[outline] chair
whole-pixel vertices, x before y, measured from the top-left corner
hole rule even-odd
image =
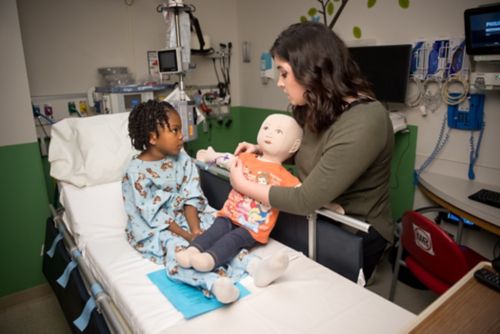
[[[389,300],[393,301],[401,263],[406,265],[416,278],[433,291],[439,295],[443,293],[463,276],[479,262],[486,259],[466,246],[458,245],[447,233],[431,220],[419,212],[413,211],[407,211],[402,218],[402,228],[391,286]],[[403,248],[408,254],[404,262],[402,259]]]

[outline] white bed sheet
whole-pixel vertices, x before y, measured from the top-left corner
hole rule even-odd
[[[252,278],[248,277],[241,282],[253,293],[234,304],[187,321],[182,316],[147,278],[146,274],[163,268],[141,257],[126,241],[124,231],[126,220],[121,203],[121,194],[117,183],[83,188],[77,188],[63,183],[61,187],[61,204],[66,208],[65,223],[77,236],[77,241],[86,261],[129,323],[135,333],[201,333],[205,332],[232,333],[330,333],[334,332],[357,333],[400,333],[415,316],[411,313],[359,286],[291,249],[273,240],[268,245],[256,248],[253,252],[262,257],[266,257],[281,249],[287,249],[291,262],[285,274],[273,284],[263,289],[254,287]]]

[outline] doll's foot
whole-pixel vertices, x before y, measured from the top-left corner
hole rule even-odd
[[[250,262],[248,266],[248,271],[254,280],[254,284],[258,287],[266,287],[278,278],[285,272],[288,265],[289,261],[287,254],[283,252],[274,254],[274,255],[266,260],[255,259]]]
[[[216,299],[220,302],[226,304],[231,303],[235,301],[239,298],[240,291],[228,277],[222,277],[217,279],[214,283],[212,287],[212,292]]]
[[[206,252],[202,252],[204,253],[194,254],[191,258],[191,266],[198,271],[203,272],[208,272],[213,270],[215,265],[215,261],[213,257],[213,256]]]
[[[200,251],[195,247],[189,247],[186,249],[175,253],[175,258],[180,267],[186,268],[190,268],[192,267],[191,260],[194,255],[199,254],[200,254]]]

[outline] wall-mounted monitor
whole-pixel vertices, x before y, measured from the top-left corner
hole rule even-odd
[[[174,48],[170,49],[158,50],[158,62],[159,72],[162,74],[174,74],[182,72],[181,49],[179,48]]]
[[[382,102],[401,103],[405,102],[409,76],[412,45],[407,44],[401,45],[389,45],[373,46],[351,47],[349,49],[351,56],[358,65],[362,73],[371,84],[377,99]]]
[[[469,55],[477,56],[478,55],[500,55],[500,4],[485,6],[464,10],[464,22],[465,32],[466,50]]]

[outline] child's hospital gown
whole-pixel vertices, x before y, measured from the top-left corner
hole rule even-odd
[[[192,269],[185,269],[177,265],[174,253],[186,247],[190,244],[184,239],[168,230],[169,224],[174,221],[183,229],[189,230],[188,224],[183,213],[184,204],[196,207],[199,213],[200,224],[203,231],[213,224],[215,210],[210,207],[200,187],[198,170],[191,158],[182,150],[177,157],[170,157],[157,161],[143,161],[136,158],[132,159],[122,180],[122,188],[126,211],[128,216],[127,237],[129,243],[146,258],[156,263],[165,265],[168,276],[172,279],[199,287],[208,295],[214,281],[221,276],[228,276],[235,282],[244,277],[246,267],[251,257],[245,249],[227,265],[219,268],[214,272],[202,273]]]

